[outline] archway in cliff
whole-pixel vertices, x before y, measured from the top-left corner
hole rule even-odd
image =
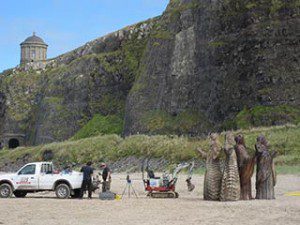
[[[10,149],[14,149],[20,146],[19,140],[15,138],[11,138],[13,139],[10,139],[8,144],[9,148]]]

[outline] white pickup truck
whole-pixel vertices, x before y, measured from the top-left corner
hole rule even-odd
[[[82,183],[83,178],[83,174],[78,172],[62,173],[55,173],[53,168],[53,164],[49,162],[39,162],[35,163],[30,163],[21,168],[17,173],[9,174],[4,174],[0,175],[0,198],[8,198],[12,196],[12,194],[19,198],[25,197],[28,193],[32,193],[44,191],[55,191],[58,198],[63,199],[71,197],[75,198],[80,197],[80,190]]]

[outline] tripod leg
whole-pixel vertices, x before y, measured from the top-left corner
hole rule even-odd
[[[123,197],[126,191],[127,187],[127,185],[126,185],[123,191],[121,199],[123,199]]]
[[[131,185],[129,183],[129,185],[128,188],[129,186],[128,191],[128,195],[130,199],[130,194],[131,190],[130,192]]]
[[[132,187],[133,192],[136,197],[137,198],[138,198],[137,194],[133,186]]]

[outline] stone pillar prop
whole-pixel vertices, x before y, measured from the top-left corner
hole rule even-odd
[[[223,173],[221,190],[220,199],[222,201],[236,201],[240,199],[240,180],[238,168],[237,159],[236,153],[234,147],[235,143],[234,136],[232,132],[228,132],[226,135],[225,144],[224,150],[226,155],[225,165]]]
[[[266,139],[263,135],[261,135],[257,138],[257,142],[255,145],[257,161],[256,187],[256,199],[275,199],[274,187],[276,184],[276,178],[275,167],[273,159],[275,158],[277,153],[274,151],[270,152],[269,149],[269,144]]]
[[[256,159],[255,155],[251,157],[248,153],[247,149],[243,135],[240,134],[235,137],[236,146],[235,144],[235,150],[237,155],[237,159],[239,171],[240,181],[241,191],[241,195],[240,199],[243,200],[249,200],[253,199],[252,196],[252,190],[251,179],[253,175],[255,163],[256,163]]]
[[[204,200],[209,200],[218,201],[220,198],[221,185],[222,175],[220,163],[220,159],[221,145],[219,141],[219,137],[218,134],[210,134],[210,151],[207,153],[201,149],[199,148],[197,149],[201,156],[206,159],[206,169],[204,181]]]

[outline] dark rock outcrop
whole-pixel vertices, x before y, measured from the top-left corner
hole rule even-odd
[[[199,118],[199,125],[205,121],[210,121],[211,127],[198,127],[197,131],[202,133],[206,129],[217,129],[225,121],[231,119],[245,108],[250,108],[260,105],[268,106],[285,105],[299,106],[300,89],[299,80],[299,33],[299,5],[294,1],[281,1],[282,5],[277,6],[269,1],[208,1],[186,1],[174,1],[161,18],[160,23],[163,24],[164,34],[169,33],[163,40],[156,37],[150,38],[144,61],[144,69],[135,85],[139,83],[140,89],[129,94],[127,108],[127,117],[125,130],[127,134],[150,131],[143,121],[149,115],[148,111],[160,110],[176,117],[187,110],[200,112],[204,115]]]

